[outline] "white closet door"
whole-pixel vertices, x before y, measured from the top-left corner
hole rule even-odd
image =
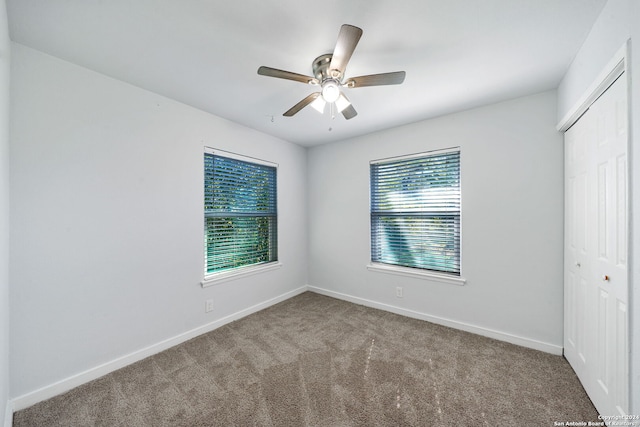
[[[623,73],[565,135],[565,195],[566,199],[565,230],[565,356],[573,367],[599,412],[604,415],[626,414],[628,410],[628,329],[627,300],[628,290],[627,267],[627,143],[627,94],[626,77]]]
[[[587,366],[591,359],[586,333],[594,328],[590,323],[592,309],[587,298],[589,281],[592,275],[592,263],[589,252],[593,229],[588,226],[594,214],[589,208],[591,204],[588,182],[589,178],[587,170],[588,158],[588,146],[592,145],[594,123],[590,118],[591,112],[587,111],[578,122],[571,127],[565,134],[565,293],[565,318],[564,351],[565,356],[580,378],[586,377]]]

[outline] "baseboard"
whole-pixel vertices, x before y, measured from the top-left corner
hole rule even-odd
[[[12,427],[14,407],[13,406],[12,400],[8,400],[6,403],[4,422],[4,427]]]
[[[212,322],[152,345],[90,369],[18,397],[12,400],[12,411],[18,411],[65,392],[95,379],[99,378],[112,372],[177,345],[203,334],[214,330],[231,322],[247,316],[298,295],[308,290],[307,286],[301,287],[242,310]]]
[[[108,362],[18,397],[8,401],[5,414],[4,427],[12,427],[13,413],[60,394],[100,377],[189,340],[203,334],[214,330],[231,322],[247,316],[307,291],[311,291],[323,295],[421,320],[427,321],[503,341],[557,355],[562,355],[562,347],[519,336],[466,323],[431,315],[349,295],[325,289],[307,285],[285,293],[212,322]]]
[[[421,320],[422,320],[487,337],[556,355],[562,355],[564,347],[528,338],[490,329],[467,323],[440,317],[370,300],[312,286],[308,286],[309,291],[343,300],[357,304],[366,306]]]

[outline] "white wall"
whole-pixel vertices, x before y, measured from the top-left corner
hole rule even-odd
[[[330,293],[339,293],[363,303],[438,321],[557,353],[561,351],[563,315],[563,149],[561,135],[555,130],[556,94],[552,91],[401,127],[310,149],[308,154],[309,176],[309,284]],[[467,280],[465,287],[369,271],[364,267],[369,261],[369,160],[444,148],[461,146],[462,218],[462,274]],[[395,286],[404,287],[404,298],[395,298]]]
[[[596,21],[582,47],[575,57],[558,88],[558,114],[557,121],[561,120],[580,98],[594,81],[616,52],[630,38],[629,15],[629,5],[636,0],[609,0]]]
[[[260,133],[17,44],[12,44],[11,235],[11,395],[18,397],[129,354],[295,290],[306,284],[306,154],[303,148]],[[203,289],[199,283],[203,277],[203,149],[206,145],[279,163],[279,254],[283,268]],[[215,312],[205,314],[203,305],[208,298],[214,298]]]
[[[630,324],[631,363],[630,382],[631,397],[630,414],[640,414],[640,226],[640,85],[640,3],[636,0],[609,0],[594,25],[591,31],[560,84],[558,91],[558,120],[562,119],[577,104],[611,59],[627,40],[631,39],[630,65],[631,81],[631,111],[630,172],[631,207],[630,226],[631,233],[630,238],[631,251],[629,271],[630,295],[629,302]]]
[[[5,416],[5,412],[9,398],[9,91],[10,47],[5,0],[0,0],[0,424],[4,424]]]

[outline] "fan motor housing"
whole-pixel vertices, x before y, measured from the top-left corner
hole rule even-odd
[[[331,63],[332,58],[332,54],[325,54],[316,58],[313,62],[312,67],[315,78],[322,82],[327,79],[331,79],[336,80],[339,84],[342,77],[341,75],[335,76],[331,75],[329,67]]]

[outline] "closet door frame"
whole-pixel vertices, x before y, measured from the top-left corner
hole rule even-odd
[[[578,100],[572,109],[570,109],[557,125],[556,129],[563,133],[571,127],[608,88],[624,73],[627,80],[627,90],[631,89],[630,74],[628,71],[629,41],[619,49],[596,79]],[[627,98],[629,103],[631,97],[629,92]],[[627,111],[632,111],[629,107]]]
[[[631,80],[628,64],[630,45],[628,40],[616,53],[595,81],[584,93],[575,105],[557,125],[557,130],[564,133],[579,120],[618,78],[626,79],[627,95],[627,144],[626,151],[628,156],[631,152],[630,148],[632,135],[631,130]],[[627,264],[627,285],[628,298],[626,326],[626,338],[627,348],[623,351],[627,352],[627,373],[632,372],[631,365],[633,359],[628,351],[632,344],[630,335],[633,331],[631,311],[635,309],[633,302],[630,275],[633,265]],[[571,314],[571,303],[565,299],[564,305],[565,309],[564,334],[567,335],[568,318]],[[630,400],[632,396],[631,389],[634,383],[630,377],[628,377],[626,394],[627,398],[627,411],[632,409]],[[627,184],[627,203],[626,212],[627,230],[630,230],[630,210],[631,202],[629,188]],[[564,292],[566,299],[568,282],[567,277],[570,270],[565,259]],[[627,167],[626,177],[627,183],[631,183],[631,168]],[[627,239],[627,254],[632,254],[631,247],[631,239]],[[569,360],[576,372],[583,371],[579,363],[575,365]],[[565,230],[565,257],[567,253],[567,230]],[[567,194],[565,194],[565,210],[569,208]],[[574,362],[579,361],[574,354]],[[566,344],[567,337],[562,340]],[[565,168],[567,166],[565,159]],[[565,211],[565,219],[567,214]]]

